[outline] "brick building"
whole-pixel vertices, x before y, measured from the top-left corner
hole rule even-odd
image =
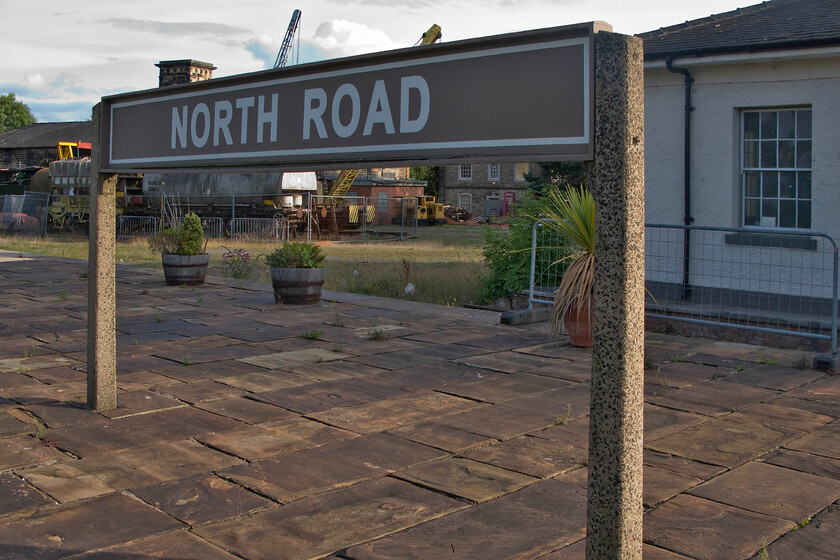
[[[62,141],[71,142],[91,142],[92,136],[92,125],[90,121],[80,122],[38,123],[16,129],[0,134],[0,169],[21,169],[29,167],[42,167],[47,165],[49,161],[58,160],[58,142]]]

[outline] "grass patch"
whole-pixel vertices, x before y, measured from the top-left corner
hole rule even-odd
[[[481,279],[487,272],[482,253],[489,226],[445,226],[421,227],[418,238],[391,242],[351,243],[327,243],[320,246],[327,257],[326,266],[328,270],[325,288],[331,290],[430,303],[459,306],[475,302]],[[46,238],[8,237],[0,239],[0,249],[84,260],[88,258],[88,238],[75,236],[59,237]],[[207,251],[211,253],[210,265],[216,274],[226,266],[224,257],[232,252],[247,251],[255,256],[272,251],[275,243],[221,239],[208,241]],[[117,263],[161,269],[161,257],[149,250],[145,239],[120,240],[116,244]],[[270,283],[268,268],[263,259],[252,258],[253,280]],[[413,293],[405,293],[408,282],[414,285]]]

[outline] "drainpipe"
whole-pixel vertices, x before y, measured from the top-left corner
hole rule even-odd
[[[691,152],[690,148],[691,136],[691,114],[694,109],[691,104],[691,86],[694,81],[688,68],[673,67],[673,57],[668,56],[665,61],[668,71],[684,75],[685,102],[684,111],[684,212],[683,218],[685,226],[690,226],[694,220],[691,214],[691,163],[690,158]],[[692,293],[692,289],[690,285],[690,230],[686,229],[684,235],[683,282],[683,292],[682,296],[684,300],[689,299]]]

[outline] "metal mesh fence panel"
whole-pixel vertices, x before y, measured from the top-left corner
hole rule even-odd
[[[832,347],[836,349],[837,309],[837,246],[832,238],[824,234],[765,230],[648,224],[646,228],[646,284],[649,292],[647,315],[770,332],[790,333],[809,338],[832,340]]]
[[[838,250],[835,241],[826,234],[753,229],[647,224],[645,238],[646,316],[782,334],[830,341],[832,349],[837,349],[838,283]],[[530,303],[551,303],[564,271],[565,242],[546,219],[535,223],[533,231]]]
[[[0,197],[2,204],[0,208],[0,228],[8,233],[20,232],[35,233],[41,233],[46,220],[49,203],[49,195],[45,193],[26,193],[22,195],[4,195]]]
[[[156,217],[142,216],[123,216],[117,216],[117,238],[152,237],[160,230],[160,219]]]

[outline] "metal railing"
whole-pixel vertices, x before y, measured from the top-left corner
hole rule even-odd
[[[49,206],[49,195],[45,193],[28,193],[20,195],[0,195],[0,230],[10,233],[20,232],[35,233],[41,233],[46,222],[47,210]]]
[[[757,229],[651,224],[647,224],[645,230],[646,315],[650,317],[829,341],[832,349],[837,349],[838,307],[838,248],[833,238],[823,233],[781,231],[777,229]],[[562,248],[567,244],[543,219],[533,227],[531,286],[529,292],[529,303],[551,304],[564,269]]]
[[[116,230],[118,239],[141,237],[153,237],[160,229],[160,218],[147,216],[128,216],[122,215],[117,217],[117,225]]]

